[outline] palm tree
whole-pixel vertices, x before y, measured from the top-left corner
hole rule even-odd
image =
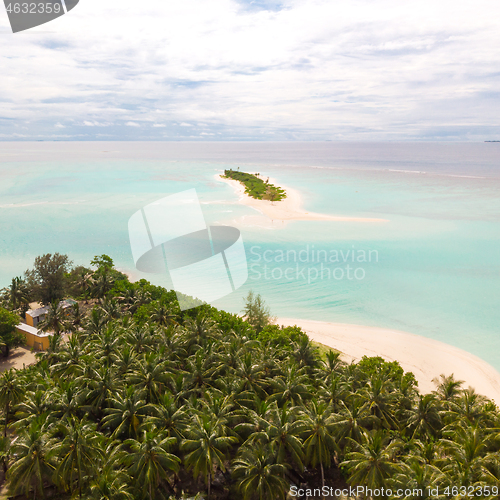
[[[165,386],[168,379],[168,361],[162,360],[154,351],[143,355],[141,360],[137,363],[137,368],[129,374],[128,381],[136,387],[147,403],[156,403],[159,399],[163,387]]]
[[[348,394],[348,386],[344,379],[337,375],[331,374],[333,375],[327,375],[326,380],[319,386],[318,394],[320,398],[331,406],[333,410],[338,413],[342,407],[342,403],[346,398]]]
[[[49,344],[48,348],[45,352],[36,354],[38,357],[47,362],[49,366],[56,364],[61,361],[62,349],[63,341],[62,336],[58,335],[50,335],[49,338]]]
[[[289,410],[286,404],[281,409],[274,401],[268,407],[264,415],[260,416],[255,412],[250,412],[250,417],[257,423],[257,430],[250,435],[245,444],[249,446],[253,443],[257,442],[270,445],[275,454],[277,463],[287,463],[286,458],[288,454],[301,472],[303,469],[303,453],[302,442],[300,438],[302,422],[297,419],[298,407],[295,407]]]
[[[104,363],[104,365],[110,367],[117,358],[118,358],[119,346],[121,340],[111,323],[101,331],[96,337],[96,341],[94,345],[94,353],[97,359]]]
[[[395,416],[394,411],[395,395],[389,391],[387,387],[388,383],[383,376],[377,374],[371,377],[365,387],[358,392],[362,400],[366,402],[371,414],[377,416],[387,429],[398,429],[398,422]]]
[[[116,373],[112,369],[105,366],[97,369],[90,363],[82,373],[82,375],[76,379],[77,383],[81,385],[87,389],[87,393],[85,399],[86,404],[82,407],[87,411],[92,411],[96,416],[100,417],[104,408],[108,406],[116,391],[121,387]]]
[[[29,290],[27,285],[25,281],[20,277],[16,277],[12,279],[11,284],[7,290],[7,294],[9,298],[10,303],[13,310],[17,310],[24,305],[26,306],[29,302]]]
[[[53,453],[57,458],[57,466],[55,476],[65,489],[73,491],[75,482],[78,484],[78,492],[79,498],[82,498],[83,478],[96,474],[94,469],[96,461],[100,456],[100,449],[99,444],[100,436],[95,430],[95,424],[91,424],[71,417],[69,420],[60,423],[54,431],[53,446]]]
[[[334,438],[336,425],[336,419],[330,408],[324,402],[318,403],[315,401],[311,401],[310,405],[300,412],[302,417],[300,424],[301,433],[304,440],[303,445],[305,456],[305,463],[315,467],[319,464],[321,473],[322,489],[325,485],[324,476],[324,465],[329,467],[331,463],[331,458],[333,450],[340,451]]]
[[[167,437],[175,437],[179,445],[183,438],[188,427],[189,423],[188,415],[185,406],[178,407],[173,395],[168,390],[160,398],[157,404],[148,405],[151,415],[148,417],[147,421],[153,424],[156,428],[165,433]]]
[[[215,378],[224,366],[218,361],[216,356],[211,353],[210,345],[205,349],[200,349],[192,356],[186,360],[186,370],[189,374],[189,378],[192,387],[192,391],[200,395],[202,394],[205,388],[213,384]]]
[[[118,394],[110,399],[111,407],[105,410],[106,415],[102,421],[103,427],[109,426],[114,430],[113,437],[126,437],[137,438],[140,426],[146,415],[146,403],[136,391],[133,386],[129,386],[124,390],[122,394]]]
[[[85,319],[83,323],[84,330],[87,335],[97,335],[101,333],[105,327],[109,319],[103,309],[98,307],[93,307],[90,313]]]
[[[104,267],[99,271],[95,272],[93,276],[91,288],[92,288],[92,294],[99,299],[103,299],[106,295],[114,286],[115,280],[108,270],[110,268]]]
[[[119,318],[121,315],[121,310],[118,301],[115,299],[108,299],[106,298],[102,301],[101,308],[104,312],[107,319],[110,320]]]
[[[437,482],[442,476],[441,471],[436,467],[430,464],[425,463],[417,456],[410,456],[406,464],[403,464],[402,472],[395,474],[390,483],[392,490],[398,489],[410,493],[401,497],[404,500],[427,500],[435,497],[431,490],[435,488]]]
[[[190,386],[189,375],[180,371],[179,373],[172,374],[169,378],[167,385],[167,389],[174,395],[175,399],[179,404],[187,402],[191,393]]]
[[[121,347],[116,354],[116,356],[113,361],[113,365],[117,367],[118,373],[120,376],[124,376],[126,374],[130,372],[137,366],[138,360],[138,356],[129,345],[126,345]]]
[[[138,294],[137,289],[136,287],[130,287],[132,288],[127,288],[122,295],[117,297],[117,298],[120,302],[122,306],[124,306],[126,310],[130,310],[137,299]],[[136,311],[132,311],[130,312],[134,312]]]
[[[243,356],[246,353],[253,349],[256,350],[260,347],[257,341],[244,338],[245,334],[243,331],[237,337],[236,332],[231,330],[227,336],[225,336],[222,342],[220,353],[221,358],[225,366],[229,369],[234,370],[238,366],[238,362]]]
[[[16,494],[22,491],[26,496],[36,500],[39,493],[42,498],[45,498],[44,489],[45,482],[50,480],[55,469],[52,456],[53,448],[50,446],[46,427],[39,418],[31,423],[29,427],[21,431],[18,437],[13,443],[11,448],[11,452],[15,459],[8,473],[9,488],[12,493]],[[32,490],[32,496],[29,495]]]
[[[234,375],[241,380],[241,390],[248,391],[254,393],[259,397],[263,398],[267,396],[266,390],[268,383],[265,378],[265,370],[263,364],[257,361],[251,352],[244,352],[242,356],[238,361],[237,366],[234,371]]]
[[[16,375],[16,369],[9,369],[0,376],[0,406],[3,410],[4,416],[4,437],[7,437],[7,429],[9,421],[10,408],[22,399],[24,391],[20,379]]]
[[[210,415],[223,434],[228,434],[237,435],[231,430],[234,423],[236,423],[241,417],[240,412],[237,411],[235,403],[232,397],[228,395],[224,395],[217,390],[204,392],[203,399],[200,400],[202,411]]]
[[[82,358],[84,353],[80,345],[79,340],[76,335],[71,336],[64,349],[60,350],[58,361],[51,366],[52,373],[59,377],[61,376],[80,375],[82,371]],[[53,338],[60,338],[60,336],[53,336]]]
[[[52,395],[47,390],[38,388],[34,391],[27,391],[22,399],[16,406],[15,416],[16,421],[13,425],[16,430],[24,427],[28,427],[33,421],[38,419],[42,416],[48,416],[52,408]]]
[[[82,407],[87,391],[78,385],[75,380],[66,380],[62,379],[50,395],[52,399],[51,407],[54,416],[62,421],[73,419],[83,414]]]
[[[411,434],[412,439],[419,437],[425,440],[436,437],[438,430],[442,428],[442,423],[438,404],[435,395],[431,394],[419,395],[418,406],[414,405],[406,412],[407,418],[406,423]]]
[[[293,405],[301,404],[305,400],[309,399],[310,391],[308,386],[309,380],[304,369],[299,369],[294,365],[285,367],[283,376],[279,376],[271,380],[272,395],[270,396],[271,400],[276,400],[281,406],[285,403],[289,403]]]
[[[338,377],[341,369],[345,364],[341,359],[341,352],[337,351],[329,350],[325,355],[325,360],[322,361],[321,371],[325,374],[328,380]]]
[[[193,471],[194,478],[198,478],[201,474],[205,479],[208,490],[208,499],[210,497],[212,477],[214,472],[219,468],[224,472],[226,470],[224,463],[226,457],[225,453],[230,447],[238,441],[237,437],[221,435],[219,428],[216,422],[207,415],[194,415],[192,422],[186,431],[187,438],[182,441],[181,446],[181,450],[185,452],[184,462],[187,469]]]
[[[140,325],[134,324],[126,331],[125,340],[133,349],[136,353],[140,354],[146,351],[150,351],[155,343],[154,337],[152,335],[152,331],[147,324],[142,326]]]
[[[319,366],[318,349],[313,345],[308,337],[304,335],[304,336],[300,338],[298,342],[294,342],[293,347],[293,356],[295,360],[300,368],[305,368],[309,369],[315,368]]]
[[[448,409],[445,413],[445,420],[448,422],[454,422],[458,420],[465,419],[472,425],[480,423],[485,420],[487,420],[490,415],[489,411],[485,411],[485,407],[488,402],[486,397],[478,394],[471,386],[469,388],[460,392],[458,396],[455,396],[453,400],[449,401],[447,407]]]
[[[349,452],[346,457],[346,460],[339,465],[348,468],[349,474],[349,484],[363,485],[373,490],[387,487],[387,480],[395,475],[396,473],[401,472],[401,466],[395,461],[395,453],[400,445],[397,441],[390,441],[389,437],[381,431],[363,432],[363,439],[361,443],[348,438],[353,447],[356,451]]]
[[[276,463],[274,454],[270,448],[259,445],[256,447],[247,447],[243,448],[239,456],[233,463],[233,474],[237,481],[237,487],[239,491],[243,496],[243,500],[285,500],[289,484],[284,478],[286,468],[284,464]]]
[[[495,452],[493,453],[489,453],[485,456],[483,464],[484,468],[483,470],[484,474],[484,478],[486,483],[492,485],[496,485],[500,484],[500,452]]]
[[[94,476],[91,480],[85,500],[135,500],[129,486],[130,479],[127,473],[121,468],[117,469],[113,463],[107,462],[100,470],[98,475]]]
[[[180,459],[176,456],[168,452],[168,448],[177,440],[173,437],[163,437],[161,433],[156,432],[152,429],[143,431],[140,441],[133,439],[128,439],[123,443],[130,451],[126,456],[125,462],[129,467],[129,471],[136,482],[140,491],[140,497],[154,500],[159,486],[168,476],[171,471],[177,472],[179,468]]]
[[[175,318],[176,320],[176,315],[172,309],[168,306],[163,303],[159,303],[153,310],[150,317],[153,322],[157,323],[161,326],[167,326],[176,323]]]
[[[350,439],[361,442],[364,432],[371,426],[378,422],[379,418],[371,414],[368,405],[362,402],[358,396],[351,396],[348,401],[349,406],[343,401],[340,402],[342,407],[337,418],[337,426],[339,438],[344,439]]]
[[[81,310],[78,302],[74,303],[69,310],[69,317],[66,323],[67,327],[70,332],[75,333],[80,329],[82,322],[83,318]]]
[[[1,439],[0,437],[0,460],[3,469],[4,475],[7,473],[9,461],[10,461],[10,438],[6,437],[2,437]]]
[[[437,387],[433,393],[437,396],[439,400],[443,402],[447,402],[455,398],[459,394],[461,387],[464,383],[464,381],[456,380],[453,375],[447,376],[441,374],[439,379],[434,377],[433,381]]]
[[[187,357],[187,352],[184,346],[185,344],[185,340],[182,334],[182,329],[178,326],[169,325],[168,327],[159,329],[157,333],[159,344],[165,347],[165,355],[172,361],[178,361],[182,358]]]
[[[54,300],[48,307],[46,315],[44,320],[40,322],[38,326],[39,330],[46,332],[54,332],[55,336],[59,336],[66,329],[67,317],[65,311],[60,304],[59,300]]]
[[[201,310],[194,319],[189,318],[184,321],[184,326],[186,327],[190,340],[190,347],[196,346],[203,347],[207,341],[218,336],[219,332],[218,328],[215,322],[205,311]]]
[[[477,486],[484,478],[486,472],[485,467],[485,452],[488,448],[490,443],[481,429],[475,426],[471,427],[465,424],[461,424],[456,430],[448,431],[450,438],[441,440],[443,458],[437,460],[437,465],[441,465],[444,476],[442,484],[446,486]]]
[[[152,300],[151,294],[147,291],[141,288],[132,287],[125,290],[124,295],[117,297],[125,307],[126,311],[131,312],[129,313],[134,314],[140,306],[150,303]]]
[[[81,267],[78,272],[76,284],[81,291],[82,296],[85,298],[85,303],[88,304],[88,297],[89,299],[92,283],[92,277],[93,273],[87,269],[83,267]]]

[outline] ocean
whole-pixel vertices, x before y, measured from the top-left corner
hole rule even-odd
[[[215,175],[227,168],[256,171],[302,193],[305,210],[327,214],[387,219],[386,223],[318,221],[295,221],[267,228],[248,226],[240,228],[249,264],[249,279],[240,289],[214,302],[214,306],[238,313],[249,290],[260,293],[276,316],[360,324],[398,329],[446,342],[479,356],[500,371],[500,143],[200,143],[14,142],[0,144],[0,288],[9,284],[12,277],[22,275],[37,255],[51,252],[67,253],[75,264],[88,264],[95,255],[106,253],[114,259],[116,267],[160,285],[169,286],[168,276],[142,274],[134,269],[128,234],[128,218],[143,206],[165,196],[195,187],[208,224],[223,224],[235,218],[256,213],[250,208],[238,204],[233,188],[215,180]]]

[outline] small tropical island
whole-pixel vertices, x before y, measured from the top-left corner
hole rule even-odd
[[[252,208],[261,213],[264,217],[259,220],[253,219],[250,224],[256,224],[265,227],[275,227],[273,222],[282,223],[295,220],[316,220],[342,222],[357,222],[384,223],[389,221],[382,219],[323,214],[306,211],[303,206],[302,196],[300,192],[290,187],[283,188],[269,183],[269,177],[264,181],[259,173],[252,174],[243,172],[239,170],[228,169],[222,174],[217,173],[215,177],[217,181],[223,182],[231,186],[239,197],[238,203]],[[238,221],[233,219],[232,224],[244,224],[248,222],[244,218]],[[280,223],[277,227],[282,227]]]
[[[256,199],[263,200],[268,200],[272,202],[282,200],[287,197],[284,189],[275,186],[269,183],[269,178],[265,180],[261,179],[259,173],[253,174],[240,171],[239,168],[236,170],[228,169],[224,171],[224,175],[221,175],[222,178],[231,179],[241,182],[245,187],[245,193]]]
[[[88,266],[73,266],[68,256],[55,253],[36,257],[33,267],[0,293],[0,338],[4,355],[0,384],[0,485],[9,498],[24,499],[147,500],[202,499],[283,500],[290,498],[426,499],[498,498],[500,474],[500,413],[494,403],[450,375],[441,375],[431,393],[420,394],[413,374],[379,357],[365,357],[356,363],[344,363],[338,351],[318,348],[298,326],[277,326],[261,296],[250,291],[238,316],[205,304],[181,312],[174,292],[141,280],[134,282],[116,269],[109,255],[96,256]],[[49,337],[47,345],[38,344],[35,363],[18,370],[7,366],[13,351],[25,342],[25,319],[31,318],[32,328]]]

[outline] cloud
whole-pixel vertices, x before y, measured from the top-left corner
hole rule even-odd
[[[500,65],[500,33],[494,20],[500,13],[500,5],[484,0],[473,3],[423,0],[416,5],[392,0],[340,2],[317,0],[250,1],[246,0],[186,0],[175,4],[154,0],[142,5],[128,0],[104,2],[87,0],[67,15],[26,34],[9,35],[5,13],[0,14],[0,42],[0,117],[0,132],[5,137],[47,137],[61,124],[70,137],[101,138],[105,126],[107,139],[151,139],[200,137],[202,133],[227,140],[370,139],[488,138],[500,132],[497,115],[500,74],[493,69]]]
[[[92,121],[84,120],[83,123],[84,126],[89,127],[106,127],[111,125],[112,124],[106,123],[101,123],[96,121]]]

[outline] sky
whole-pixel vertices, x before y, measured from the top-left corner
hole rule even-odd
[[[500,139],[500,1],[424,0],[413,2],[402,0],[175,0],[81,0],[77,7],[66,15],[44,25],[16,34],[11,32],[6,12],[0,4],[0,141],[25,140],[72,140],[331,141],[479,141]]]

